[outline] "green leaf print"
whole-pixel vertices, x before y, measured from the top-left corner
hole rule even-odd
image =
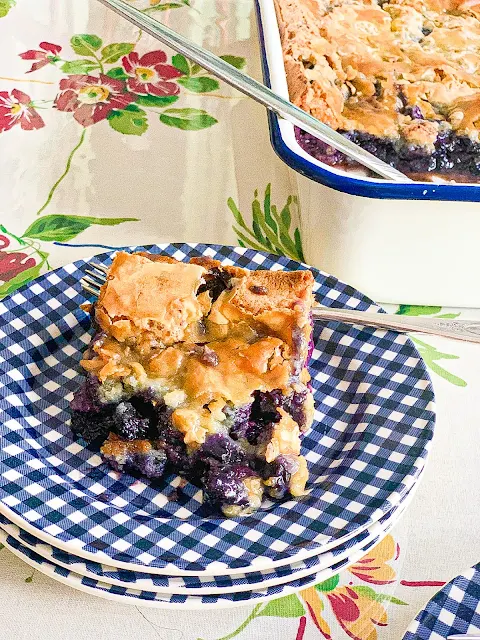
[[[389,602],[393,604],[401,605],[405,605],[409,604],[405,602],[387,594],[384,594],[375,592],[373,588],[366,586],[355,586],[350,589],[362,596],[374,601],[379,602]]]
[[[125,73],[123,67],[116,67],[107,71],[106,75],[112,78],[117,79],[121,79],[123,80],[128,79],[129,75]]]
[[[291,208],[297,205],[296,197],[290,196],[279,214],[277,207],[271,203],[271,187],[269,183],[265,190],[265,195],[263,201],[263,209],[259,200],[257,191],[254,192],[254,199],[252,203],[252,225],[250,229],[232,198],[227,199],[227,205],[232,213],[238,226],[233,229],[241,245],[260,251],[265,251],[289,257],[295,260],[304,261],[300,232],[298,228],[293,229],[293,238],[291,227],[292,221]]]
[[[457,355],[440,352],[437,348],[417,338],[410,335],[411,340],[415,343],[420,354],[429,369],[442,378],[458,387],[467,387],[467,382],[461,378],[453,374],[437,363],[438,360],[456,360],[460,358]],[[439,306],[426,306],[404,305],[400,305],[396,313],[401,315],[420,316],[425,315],[430,316],[434,315],[439,318],[449,318],[453,319],[459,316],[461,313],[453,313],[439,314],[442,308]]]
[[[64,242],[72,239],[92,225],[113,226],[126,222],[139,220],[136,218],[103,218],[86,216],[66,215],[59,214],[44,216],[34,221],[23,234],[23,237],[47,241],[53,241]]]
[[[207,72],[201,66],[189,60],[180,54],[177,54],[172,57],[172,64],[180,71],[187,76],[191,77],[200,74],[204,74]],[[220,58],[231,65],[238,69],[243,69],[246,65],[246,59],[242,57],[230,55],[222,55]],[[181,83],[185,86],[184,82],[187,78],[183,78]],[[214,88],[216,89],[220,86],[216,80],[218,86]],[[187,87],[190,90],[194,91],[194,89]],[[202,79],[207,77],[202,75]],[[212,77],[207,79],[212,80]],[[207,89],[210,91],[214,89]],[[200,92],[206,92],[204,90]]]
[[[236,56],[230,55],[221,55],[220,58],[231,65],[238,69],[243,69],[246,65],[246,59],[243,57]]]
[[[441,314],[436,316],[437,318],[454,319],[460,316],[460,313],[447,313],[445,314]]]
[[[135,135],[139,136],[144,134],[148,128],[147,113],[133,104],[129,104],[124,110],[113,110],[107,117],[107,119],[111,128],[125,135]]]
[[[436,362],[439,360],[445,359],[450,360],[455,360],[459,359],[459,356],[452,354],[443,353],[437,350],[437,348],[422,341],[415,337],[410,336],[411,340],[415,343],[420,354],[428,367],[435,373],[447,381],[455,385],[456,386],[463,387],[467,386],[467,382],[464,380],[448,371]]]
[[[210,127],[217,123],[217,120],[211,116],[206,112],[202,110],[191,108],[178,109],[174,108],[165,110],[160,116],[160,121],[164,124],[184,130],[196,131]]]
[[[116,62],[122,57],[127,55],[134,49],[135,45],[132,43],[113,43],[106,46],[101,50],[101,61],[107,64],[111,64]]]
[[[171,61],[173,66],[186,75],[190,75],[190,66],[188,61],[182,54],[177,54],[172,57]]]
[[[61,71],[67,74],[87,74],[91,71],[98,68],[99,66],[97,62],[92,60],[86,59],[80,59],[78,60],[68,61],[64,63],[61,67]]]
[[[0,287],[0,297],[8,295],[31,280],[39,276],[44,263],[44,260],[34,266],[20,273],[16,276],[2,285]]]
[[[326,580],[316,585],[315,584],[315,589],[320,592],[329,592],[335,589],[339,582],[339,576],[338,574]]]
[[[0,0],[0,18],[5,17],[9,12],[11,8],[13,8],[16,4],[16,0]]]
[[[304,615],[305,610],[298,597],[294,594],[270,601],[266,605],[257,615],[258,617],[263,616],[281,617],[288,618],[292,617],[296,618]]]
[[[25,579],[25,583],[30,584],[28,583],[32,583],[34,574],[35,574],[36,570],[37,569],[33,569],[31,575],[26,578]]]
[[[102,44],[102,40],[98,36],[90,34],[79,34],[73,36],[70,41],[72,48],[78,55],[90,57],[96,57],[95,52],[101,48]]]
[[[188,4],[185,1],[181,3],[175,2],[170,2],[163,4],[156,5],[143,10],[145,11],[143,12],[148,12],[163,11],[171,9],[180,8]]]
[[[396,314],[403,315],[417,316],[426,315],[433,315],[438,313],[442,310],[440,306],[426,306],[404,305],[399,305],[399,308]]]
[[[147,107],[164,107],[170,104],[174,103],[178,100],[178,96],[171,96],[139,95],[135,100],[135,104]]]
[[[197,93],[205,93],[213,91],[219,89],[219,82],[212,78],[204,76],[198,77],[181,77],[177,79],[177,82],[186,89],[192,92]]]

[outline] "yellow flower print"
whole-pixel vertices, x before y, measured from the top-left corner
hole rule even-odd
[[[394,569],[386,563],[397,558],[399,552],[398,547],[391,535],[388,535],[366,555],[360,560],[350,567],[348,571],[364,582],[380,585],[384,585],[389,584],[395,581],[396,574]]]
[[[377,640],[377,631],[376,626],[386,626],[388,621],[386,610],[382,604],[376,600],[373,600],[360,590],[363,588],[345,586],[337,589],[333,592],[326,595],[331,605],[334,614],[342,628],[352,640]]]
[[[301,591],[301,596],[307,606],[308,611],[312,620],[326,640],[331,640],[331,634],[329,626],[322,616],[322,612],[324,608],[324,604],[314,586]]]

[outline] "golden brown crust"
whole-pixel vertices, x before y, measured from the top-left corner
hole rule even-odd
[[[119,436],[111,432],[101,448],[102,454],[119,458],[129,455],[142,454],[148,453],[153,448],[151,442],[148,440],[124,440]]]
[[[144,254],[130,254],[118,252],[111,266],[106,283],[102,286],[96,309],[96,318],[102,329],[120,341],[136,338],[146,333],[164,344],[171,344],[183,338],[185,330],[189,325],[200,320],[203,315],[201,305],[196,296],[197,291],[205,271],[201,266],[169,260],[154,260]]]
[[[291,101],[334,128],[347,131],[358,131],[402,141],[409,146],[423,146],[431,151],[439,131],[451,130],[479,141],[480,68],[480,3],[457,0],[394,0],[380,4],[372,0],[275,0]],[[427,120],[434,120],[442,123],[435,130]],[[417,110],[413,124],[411,110],[414,106]]]
[[[305,305],[310,308],[314,281],[311,271],[300,271],[290,272],[257,270],[250,272],[248,276],[241,279],[234,289],[234,294],[230,297],[229,302],[240,309],[245,313],[255,316],[272,310],[293,310],[299,305]]]
[[[187,264],[144,253],[134,254],[118,253],[113,263],[96,307],[96,318],[104,332],[90,346],[81,365],[99,379],[109,395],[109,401],[127,387],[127,395],[152,389],[172,411],[172,423],[183,435],[185,444],[190,448],[197,448],[209,434],[222,431],[226,405],[236,407],[251,403],[254,392],[280,390],[287,396],[300,386],[303,392],[309,375],[303,367],[311,331],[310,312],[314,279],[311,272],[252,271],[223,266],[215,260],[198,258]],[[267,458],[272,461],[280,454],[299,454],[299,426],[283,411],[279,424],[273,434]],[[213,269],[225,270],[231,276],[230,285],[211,307],[210,294],[206,291],[196,295],[202,276],[206,278]],[[112,435],[102,448],[103,455],[120,457],[139,450],[145,453],[148,441],[126,442]],[[203,339],[193,340],[190,318],[203,320],[204,330]],[[184,307],[199,311],[184,319]],[[169,321],[180,323],[177,334]]]

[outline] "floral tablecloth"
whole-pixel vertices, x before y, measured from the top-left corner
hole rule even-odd
[[[270,149],[266,117],[262,108],[220,83],[197,66],[166,49],[92,0],[0,0],[0,295],[6,295],[44,271],[107,248],[168,241],[190,241],[238,244],[303,259],[302,241],[298,226],[298,204],[287,170]],[[479,478],[480,432],[476,401],[480,375],[480,347],[441,339],[415,340],[431,371],[438,400],[438,420],[433,453],[411,507],[391,535],[347,571],[296,596],[229,611],[181,613],[118,605],[69,589],[34,571],[4,549],[0,553],[0,638],[91,640],[153,639],[170,640],[245,640],[398,639],[418,610],[444,582],[480,560],[480,482]],[[163,21],[257,78],[261,77],[253,0],[129,0],[132,4]],[[407,306],[398,301],[397,313],[480,318],[480,311]]]

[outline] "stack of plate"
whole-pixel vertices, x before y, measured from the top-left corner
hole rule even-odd
[[[69,428],[68,404],[79,382],[79,359],[89,339],[89,319],[78,307],[86,299],[79,282],[89,264],[81,261],[44,275],[0,304],[0,541],[22,559],[58,581],[99,596],[129,603],[184,609],[237,606],[283,596],[326,579],[361,558],[392,527],[404,511],[424,468],[434,426],[433,391],[423,363],[409,338],[390,332],[331,323],[315,326],[315,348],[310,366],[316,406],[315,423],[302,445],[310,470],[309,494],[304,499],[264,503],[256,514],[231,520],[204,513],[198,488],[173,476],[153,483],[118,474],[103,464],[97,449],[75,439]],[[205,255],[246,268],[291,269],[306,268],[296,262],[242,248],[181,244],[136,248],[165,253],[179,259]],[[316,283],[315,295],[321,305],[379,311],[364,295],[313,268]],[[94,257],[93,262],[109,264],[111,253]]]

